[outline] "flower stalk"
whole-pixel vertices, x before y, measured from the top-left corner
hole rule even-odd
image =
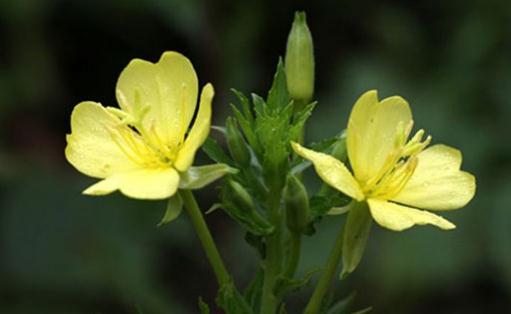
[[[189,190],[180,190],[180,194],[183,200],[184,205],[201,243],[218,282],[219,286],[222,286],[230,282],[231,278],[226,268],[214,241],[205,221],[202,213],[191,191]]]

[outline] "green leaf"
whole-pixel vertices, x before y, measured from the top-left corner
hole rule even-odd
[[[309,104],[295,114],[293,125],[291,127],[289,133],[289,140],[298,141],[301,135],[304,128],[306,122],[311,115],[313,110],[318,102],[314,102]]]
[[[235,89],[231,89],[238,99],[241,105],[243,113],[243,115],[247,120],[247,121],[251,123],[254,121],[254,117],[250,106],[250,102],[246,96],[241,92]]]
[[[362,314],[369,313],[372,309],[372,307],[367,307],[367,308],[354,312],[350,313],[353,314]]]
[[[199,297],[198,304],[200,311],[201,314],[209,314],[211,313],[208,304],[203,301],[202,297]]]
[[[202,149],[206,155],[214,161],[218,163],[223,163],[232,166],[234,166],[234,161],[228,157],[228,156],[223,149],[215,140],[211,138],[207,138],[204,144],[203,143]]]
[[[247,140],[248,144],[252,147],[255,152],[259,152],[260,151],[259,144],[256,134],[254,132],[254,127],[253,122],[249,121],[241,112],[237,107],[232,104],[231,105],[231,110],[232,110],[235,117],[239,124],[241,129]]]
[[[296,291],[302,288],[308,284],[315,273],[319,272],[319,268],[306,273],[304,277],[300,279],[295,279],[282,277],[282,276],[277,279],[274,290],[274,294],[280,298],[283,297],[291,292]]]
[[[225,164],[218,163],[204,166],[191,167],[185,172],[180,174],[180,178],[179,189],[200,189],[227,174],[234,174],[238,172],[238,169],[232,168]]]
[[[340,300],[330,307],[330,309],[325,313],[328,314],[341,314],[346,313],[348,308],[352,303],[354,300],[356,296],[356,292],[352,292],[346,297]]]
[[[264,272],[262,268],[259,268],[256,273],[256,274],[247,287],[244,292],[244,297],[246,301],[250,306],[255,313],[259,312],[260,301],[262,293],[262,289],[264,281]]]
[[[181,197],[178,192],[168,199],[167,206],[164,216],[158,225],[158,227],[159,227],[172,221],[178,217],[182,210],[183,204],[183,202]]]
[[[277,67],[273,82],[268,94],[267,98],[267,102],[268,107],[272,109],[276,109],[281,108],[287,105],[291,100],[287,89],[287,85],[285,71],[283,63],[281,58],[279,59]]]
[[[235,287],[231,280],[220,287],[216,300],[218,306],[225,310],[226,314],[252,314],[254,313],[248,304],[243,297]]]
[[[342,259],[343,257],[343,266],[341,274],[341,278],[344,278],[355,270],[359,263],[363,255],[367,241],[369,236],[372,223],[372,218],[370,214],[368,206],[366,202],[353,202],[344,227],[343,252]]]
[[[254,93],[251,94],[252,98],[252,101],[254,105],[254,109],[256,113],[256,118],[264,115],[266,111],[265,108],[266,108],[266,104],[263,98],[258,95]]]

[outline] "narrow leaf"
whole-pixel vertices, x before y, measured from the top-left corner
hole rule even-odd
[[[223,149],[215,140],[211,138],[207,138],[204,144],[203,143],[202,149],[206,155],[214,161],[218,163],[222,163],[233,166],[234,162],[228,156]]]

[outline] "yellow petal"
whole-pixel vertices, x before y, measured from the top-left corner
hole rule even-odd
[[[204,142],[209,134],[211,122],[212,108],[212,101],[214,94],[214,90],[212,85],[208,83],[204,87],[201,94],[200,105],[195,121],[183,145],[180,149],[174,164],[177,169],[182,172],[187,170],[192,164],[197,150]]]
[[[412,121],[412,115],[408,103],[402,98],[398,96],[390,97],[378,102],[377,91],[372,90],[365,93],[358,99],[353,108],[349,119],[347,133],[347,140],[348,156],[356,177],[361,182],[365,182],[377,174],[379,169],[383,166],[388,156],[393,151],[396,136],[401,123],[401,130]]]
[[[466,205],[474,196],[476,187],[475,178],[472,174],[459,170],[461,165],[462,159],[461,152],[454,148],[443,145],[433,145],[417,155],[418,161],[418,166],[409,181],[400,193],[391,200],[420,208],[435,210],[450,210],[460,208]]]
[[[87,188],[83,193],[89,195],[104,195],[119,190],[125,195],[132,198],[141,199],[165,199],[175,194],[179,184],[179,176],[176,170],[172,168],[164,169],[141,169],[129,172],[119,173],[113,175]]]
[[[165,144],[175,148],[182,139],[189,125],[195,111],[198,91],[198,80],[192,64],[187,58],[176,52],[165,52],[156,64],[140,59],[133,59],[121,73],[117,82],[116,93],[117,99],[121,108],[129,113],[135,118],[139,117],[142,111],[148,110],[142,121],[144,127],[147,131],[154,130]]]
[[[323,181],[347,195],[359,201],[363,200],[364,196],[356,180],[342,162],[335,158],[326,154],[310,150],[294,142],[291,142],[292,147],[297,154],[306,159],[310,160],[313,164],[317,173]]]
[[[104,178],[118,172],[127,171],[137,168],[137,164],[128,158],[116,144],[112,138],[108,128],[114,128],[119,127],[120,123],[119,119],[112,115],[102,106],[98,103],[88,101],[78,104],[74,109],[71,116],[71,134],[67,136],[67,145],[65,151],[65,155],[67,159],[76,169],[85,174],[93,177]]]
[[[401,231],[409,228],[416,224],[419,225],[431,224],[445,230],[455,229],[455,225],[443,218],[439,216],[429,212],[377,199],[368,199],[368,203],[370,208],[371,214],[377,223],[383,227],[396,231]]]

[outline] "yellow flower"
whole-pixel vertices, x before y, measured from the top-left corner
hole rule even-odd
[[[207,83],[202,90],[199,109],[191,130],[187,132],[195,111],[198,93],[198,80],[192,64],[187,58],[177,52],[164,52],[157,64],[134,58],[121,73],[116,85],[116,97],[120,108],[104,107],[99,103],[88,101],[79,103],[74,109],[71,116],[71,134],[67,135],[66,159],[79,171],[89,176],[103,179],[85,190],[83,194],[94,195],[103,195],[118,190],[130,197],[141,199],[163,199],[172,196],[183,184],[195,179],[197,172],[190,173],[195,154],[207,137],[210,129],[211,113],[211,104],[214,93],[212,85]],[[205,185],[194,181],[192,185],[196,187]],[[210,172],[209,182],[213,179]]]
[[[312,162],[318,175],[328,184],[359,202],[363,201],[367,202],[372,216],[377,223],[389,229],[399,231],[409,228],[415,225],[431,224],[444,229],[455,229],[454,224],[439,216],[421,209],[438,210],[452,210],[465,206],[475,194],[475,177],[469,173],[460,170],[462,158],[460,151],[444,145],[436,145],[426,148],[431,140],[430,135],[424,139],[424,130],[420,130],[409,140],[413,124],[411,111],[407,102],[398,95],[379,101],[376,91],[368,91],[357,100],[350,115],[347,131],[347,145],[349,162],[353,171],[353,176],[342,162],[329,155],[313,151],[303,147],[296,143],[291,144],[296,153]]]

